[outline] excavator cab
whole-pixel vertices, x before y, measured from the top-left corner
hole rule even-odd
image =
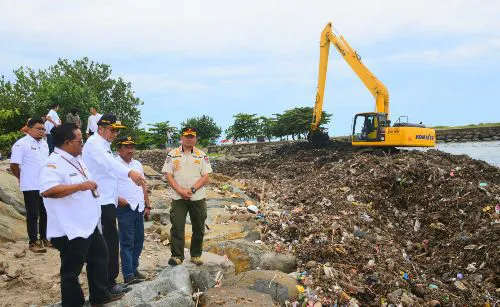
[[[352,140],[354,142],[375,142],[384,141],[385,137],[385,127],[389,126],[389,122],[385,113],[378,113],[373,112],[369,113],[360,113],[355,115],[353,123]]]

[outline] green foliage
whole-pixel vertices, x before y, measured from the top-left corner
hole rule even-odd
[[[22,67],[14,71],[16,80],[12,82],[5,81],[4,77],[0,78],[0,109],[9,109],[18,108],[20,112],[19,118],[23,120],[18,122],[16,129],[20,128],[28,117],[37,117],[47,114],[52,103],[60,103],[59,116],[64,119],[71,108],[76,108],[79,112],[83,127],[86,127],[90,106],[96,106],[100,113],[113,113],[132,130],[138,129],[141,119],[138,107],[144,103],[140,99],[135,97],[129,82],[125,82],[122,78],[111,79],[111,66],[94,62],[85,57],[71,62],[65,59],[59,59],[56,64],[44,70],[36,71],[30,68]],[[9,127],[9,131],[14,131],[14,127]]]
[[[237,113],[239,114],[234,115],[235,120],[233,124],[225,130],[227,138],[232,138],[232,139],[249,141],[249,140],[254,138],[258,135],[261,130],[260,125],[260,118],[255,114]]]
[[[240,113],[233,116],[235,120],[233,125],[226,129],[226,137],[239,140],[249,140],[254,138],[258,135],[264,135],[269,141],[273,138],[284,138],[290,136],[294,139],[296,138],[305,138],[309,132],[312,118],[313,107],[298,107],[283,112],[283,114],[273,114],[275,117],[257,117],[256,114],[248,114]],[[321,125],[329,123],[332,115],[323,111],[322,116]]]
[[[169,124],[169,120],[164,122],[160,122],[152,124],[148,124],[153,128],[149,128],[150,138],[150,142],[149,144],[153,145],[158,148],[162,148],[164,147],[166,142],[167,142],[167,132],[170,132],[174,134],[177,132],[177,129]]]
[[[23,137],[23,133],[19,132],[20,131],[16,131],[14,132],[10,132],[5,134],[1,134],[0,137],[0,153],[5,157],[10,156],[11,150],[13,145],[19,138]]]
[[[216,139],[220,137],[222,130],[215,122],[210,116],[204,115],[200,117],[195,117],[187,119],[185,122],[181,123],[181,130],[185,127],[194,127],[197,131],[197,135],[198,143],[203,147],[207,146],[211,144],[215,143]]]

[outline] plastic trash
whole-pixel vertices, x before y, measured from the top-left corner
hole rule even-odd
[[[488,186],[488,183],[484,182],[480,182],[479,185],[479,187],[484,187]]]
[[[458,272],[460,273],[457,273],[457,279],[460,279],[458,280],[463,279],[463,277],[464,277],[462,273]]]
[[[428,287],[429,289],[434,290],[439,289],[439,287],[437,285],[433,284],[429,284]]]
[[[254,213],[258,213],[259,210],[257,206],[253,205],[249,206],[248,205],[247,209],[249,212]]]

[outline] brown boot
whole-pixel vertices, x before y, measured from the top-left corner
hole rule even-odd
[[[29,248],[32,252],[37,253],[46,253],[46,249],[44,248],[42,243],[37,243],[40,241],[37,241],[37,242],[29,244]]]
[[[53,247],[50,241],[46,239],[42,239],[41,241],[42,241],[44,247],[48,248],[52,248]]]

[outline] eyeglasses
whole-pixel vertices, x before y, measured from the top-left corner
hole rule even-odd
[[[44,128],[30,128],[36,130],[37,130],[41,132],[45,132],[47,130]]]
[[[111,131],[111,133],[115,134],[119,134],[120,132],[120,130],[119,129],[115,129],[108,127],[107,126],[107,130]]]

